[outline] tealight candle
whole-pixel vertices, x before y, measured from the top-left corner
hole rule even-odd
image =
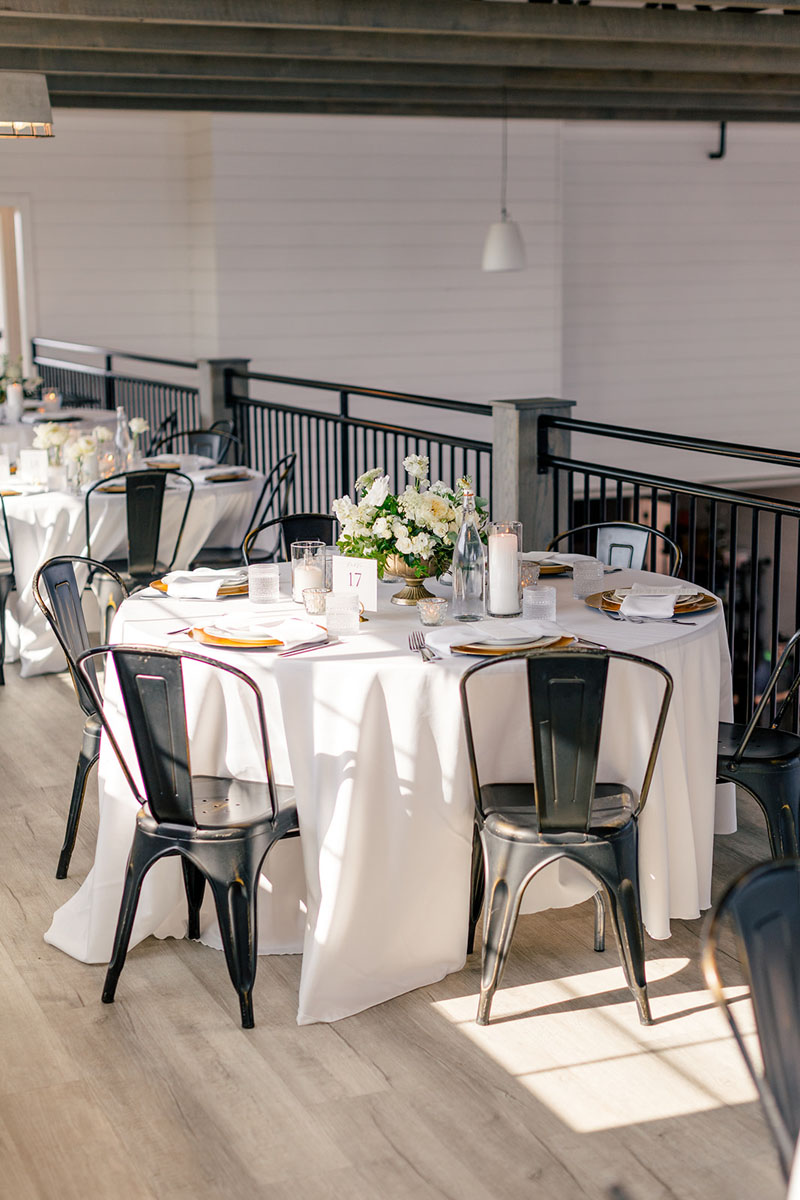
[[[490,525],[488,539],[488,565],[489,587],[488,610],[491,615],[504,616],[517,615],[521,612],[518,556],[520,548],[521,525],[517,522]]]

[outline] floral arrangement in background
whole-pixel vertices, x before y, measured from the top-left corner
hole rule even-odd
[[[3,355],[0,359],[0,403],[4,403],[6,399],[7,387],[11,384],[21,384],[25,396],[35,396],[44,381],[37,375],[24,377],[22,357],[12,360],[9,355]]]
[[[132,455],[133,459],[138,459],[139,455],[139,449],[138,440],[141,435],[149,431],[150,427],[146,419],[139,417],[134,417],[129,422],[129,430],[133,440]]]
[[[61,465],[63,447],[70,437],[70,430],[58,422],[45,422],[38,424],[32,446],[37,449],[47,449],[50,465]]]
[[[412,481],[397,495],[390,491],[388,476],[379,468],[370,469],[356,480],[355,489],[359,497],[356,503],[347,495],[334,501],[332,509],[341,526],[341,534],[337,544],[344,554],[375,559],[378,564],[378,574],[382,579],[388,558],[396,554],[421,577],[442,574],[449,568],[460,525],[463,496],[471,481],[461,477],[453,489],[440,480],[431,484],[428,478],[429,458],[421,455],[409,455],[402,463]],[[487,517],[485,500],[475,499],[480,529],[485,525]]]

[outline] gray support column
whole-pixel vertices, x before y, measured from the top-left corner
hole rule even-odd
[[[215,358],[213,359],[199,359],[197,363],[197,373],[199,392],[199,402],[201,421],[204,427],[208,427],[216,421],[230,417],[230,413],[225,404],[225,389],[224,370],[228,368],[245,371],[249,369],[250,358]],[[245,381],[238,381],[237,392],[243,395],[248,391]]]
[[[545,414],[568,417],[575,402],[550,398],[492,402],[493,414],[493,490],[490,516],[497,521],[522,521],[524,550],[543,549],[553,534],[553,473],[538,474],[538,417]],[[550,433],[550,450],[562,456],[570,453],[570,435],[568,431],[555,430]]]

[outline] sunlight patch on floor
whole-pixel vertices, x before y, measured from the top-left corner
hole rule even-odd
[[[658,984],[685,969],[687,959],[659,959],[647,961],[654,1026],[640,1026],[619,967],[497,990],[490,1027],[475,1025],[477,995],[464,996],[435,1003],[437,1010],[576,1132],[589,1132],[666,1119],[753,1101],[757,1097],[725,1020],[705,990],[671,990]],[[737,1005],[737,1017],[749,1043],[754,1041],[752,1012],[746,1000]],[[727,989],[730,999],[748,995],[746,987]]]

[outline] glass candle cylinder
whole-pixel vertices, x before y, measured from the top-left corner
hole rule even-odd
[[[303,590],[310,588],[325,587],[325,558],[326,546],[322,541],[315,540],[291,543],[292,589],[292,599],[298,603],[303,604]]]
[[[521,550],[522,526],[520,522],[490,523],[488,530],[488,613],[494,616],[510,616],[519,615],[521,611],[521,600],[518,556]]]

